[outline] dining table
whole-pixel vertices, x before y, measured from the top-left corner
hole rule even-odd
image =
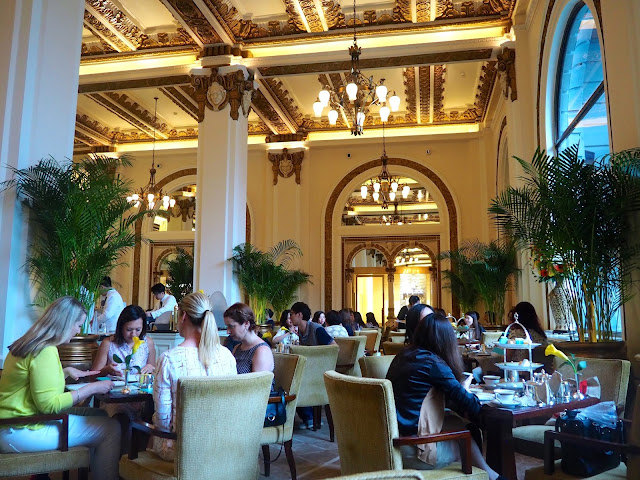
[[[491,468],[509,480],[517,480],[513,433],[513,429],[519,422],[535,418],[550,418],[553,414],[564,411],[584,408],[600,402],[599,398],[591,397],[550,404],[542,406],[521,406],[514,408],[501,407],[490,404],[484,405],[480,413],[481,421],[481,427],[485,433],[487,446],[486,455],[486,461]]]

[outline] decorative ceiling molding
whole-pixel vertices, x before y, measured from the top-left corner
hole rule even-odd
[[[306,21],[298,12],[296,8],[296,0],[282,0],[285,7],[285,11],[288,17],[289,17],[288,24],[292,25],[297,31],[303,33],[311,31],[307,28]]]
[[[294,3],[298,6],[298,11],[301,11],[304,17],[304,22],[308,32],[323,32],[328,30],[328,26],[321,7],[320,9],[314,0],[285,0],[285,3]]]
[[[511,93],[510,97],[512,102],[513,101],[517,100],[517,92],[516,69],[515,61],[516,57],[516,50],[506,47],[505,47],[498,57],[497,69],[500,74],[503,87],[503,91],[505,98],[509,98],[509,90]]]
[[[101,145],[101,143],[95,140],[89,136],[81,132],[76,129],[74,133],[74,138],[77,142],[74,141],[74,145],[85,145],[90,147],[97,146]]]
[[[109,0],[85,0],[85,23],[91,31],[114,47],[117,51],[128,51],[135,50],[145,41],[147,37],[114,3]]]
[[[393,11],[392,22],[397,23],[412,22],[412,17],[411,10],[412,0],[396,0],[395,5]],[[385,24],[388,22],[383,20]]]
[[[272,163],[273,181],[273,185],[277,185],[279,176],[283,178],[287,178],[291,176],[295,173],[295,181],[299,186],[301,182],[301,169],[305,153],[305,149],[290,153],[287,148],[283,148],[281,153],[268,153],[268,160]]]
[[[129,90],[144,88],[153,88],[167,86],[182,86],[190,84],[191,75],[178,75],[172,76],[153,77],[141,79],[83,84],[79,85],[78,89],[78,93],[82,94],[97,93],[110,91]]]
[[[509,16],[515,6],[516,0],[482,0],[482,4],[476,9],[475,5],[473,1],[463,1],[457,10],[454,6],[453,0],[434,0],[436,2],[436,20],[466,17],[479,17],[500,15],[501,16]]]
[[[90,94],[87,96],[139,130],[152,138],[154,134],[154,119],[152,114],[132,100],[125,94],[114,92],[105,92],[101,94]],[[159,124],[156,120],[155,129],[156,138],[167,139],[169,129],[166,124]]]
[[[420,0],[415,0],[416,16],[416,22],[420,23],[427,22],[431,21],[431,0]],[[439,0],[433,0],[432,1],[436,2]]]
[[[289,128],[269,101],[265,97],[262,90],[258,89],[252,101],[252,107],[260,118],[272,129],[274,133],[283,134],[291,133]]]
[[[111,145],[113,142],[113,132],[107,127],[92,119],[86,115],[82,115],[76,114],[76,131],[89,138],[101,145]]]
[[[488,109],[489,102],[497,76],[496,61],[491,61],[483,65],[478,87],[478,92],[476,95],[476,100],[475,104],[480,113],[480,116],[479,120],[484,120]]]
[[[403,70],[403,81],[405,88],[405,92],[406,112],[405,117],[408,122],[417,122],[416,80],[416,67],[409,67]]]
[[[163,32],[148,34],[142,43],[138,47],[137,51],[170,47],[193,46],[197,45],[186,30],[182,28],[178,28],[176,32]],[[87,42],[83,43],[81,52],[83,57],[95,55],[112,55],[111,60],[120,52],[115,51],[107,42],[101,41],[99,42]]]
[[[250,122],[248,125],[248,131],[249,135],[255,135],[268,134],[272,132],[272,131],[262,119],[260,119],[256,122]]]
[[[324,16],[327,23],[328,29],[337,29],[345,27],[345,17],[342,12],[341,5],[337,2],[333,0],[322,0],[322,5],[324,12]]]
[[[492,49],[488,48],[483,49],[433,53],[416,55],[360,59],[360,69],[367,69],[401,67],[418,66],[478,60],[489,60],[492,55]],[[291,65],[260,67],[258,69],[262,77],[271,77],[315,73],[349,71],[351,67],[350,60],[335,62],[306,63]]]
[[[198,108],[197,104],[190,96],[186,95],[179,87],[171,86],[160,88],[160,91],[182,110],[197,121],[198,119]]]
[[[296,133],[303,120],[303,116],[300,112],[298,107],[280,80],[272,78],[260,79],[259,82],[267,100],[271,103],[273,108],[278,112],[282,119],[292,132],[289,133]]]
[[[161,0],[162,2],[177,20],[182,24],[185,29],[200,47],[210,44],[223,43],[220,37],[205,16],[194,3],[193,0]]]
[[[424,66],[422,67],[418,67],[418,87],[420,103],[420,124],[430,123],[430,66]]]

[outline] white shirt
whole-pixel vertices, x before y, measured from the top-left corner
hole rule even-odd
[[[107,332],[115,332],[118,318],[120,314],[126,306],[120,294],[114,289],[112,288],[107,291],[104,306],[101,313],[97,316],[97,321],[98,325],[106,322],[106,328]]]
[[[166,312],[173,312],[174,308],[177,304],[177,302],[174,296],[165,293],[164,297],[160,301],[160,307],[157,309],[150,312],[153,319],[155,319],[161,315]]]

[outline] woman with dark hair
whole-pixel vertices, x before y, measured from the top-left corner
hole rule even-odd
[[[466,429],[467,421],[460,417],[476,420],[481,408],[480,402],[476,396],[468,392],[461,382],[463,377],[463,365],[454,331],[446,317],[436,313],[429,313],[418,321],[409,346],[396,355],[390,366],[386,378],[390,380],[393,387],[399,431],[401,435],[416,435],[423,403],[432,389],[436,388],[441,394],[448,407],[461,416],[444,414],[444,403],[442,404],[444,420],[441,429],[445,431]],[[419,469],[424,470],[442,467],[461,458],[458,444],[454,441],[436,443],[436,457],[434,465],[422,460],[416,446],[402,446],[401,451],[405,468]],[[476,443],[472,441],[472,464],[488,472],[490,480],[497,480],[500,476],[487,465]]]
[[[154,373],[156,365],[156,356],[155,347],[152,339],[146,336],[147,330],[146,313],[142,308],[136,305],[128,305],[122,311],[117,322],[115,334],[103,340],[99,347],[98,352],[92,366],[92,370],[100,370],[101,375],[108,375],[123,376],[124,364],[115,363],[114,355],[122,359],[132,354],[130,365],[140,368],[140,373]],[[131,354],[134,343],[134,337],[144,341],[135,353]]]
[[[508,317],[512,324],[515,320],[517,315],[518,322],[528,330],[532,343],[541,343],[540,349],[544,349],[548,344],[547,336],[541,325],[534,306],[528,302],[524,301],[519,303],[509,312]],[[530,357],[527,350],[511,350],[509,360],[519,362]],[[524,331],[516,326],[509,328],[509,339],[512,340],[525,337]]]
[[[339,311],[342,326],[344,327],[347,332],[349,336],[354,336],[354,330],[352,322],[352,314],[349,308],[345,308]]]
[[[326,317],[324,312],[322,311],[316,311],[313,316],[312,321],[319,324],[324,327],[325,327],[326,321]]]
[[[292,324],[290,316],[290,310],[288,309],[282,312],[279,322],[280,328],[272,340],[273,345],[280,343],[286,344],[290,344],[299,341],[299,337],[296,332],[297,328]]]
[[[375,316],[373,312],[370,312],[366,313],[366,320],[367,318],[366,327],[369,328],[380,328],[379,324],[378,323],[375,318]]]
[[[434,313],[433,308],[428,305],[418,303],[412,306],[409,310],[406,316],[406,320],[405,343],[412,343],[414,333],[420,321],[428,315]]]
[[[335,310],[331,310],[326,313],[327,323],[329,325],[324,328],[330,336],[334,338],[342,337],[343,338],[349,336],[348,332],[341,323],[341,317],[339,313]]]
[[[464,320],[465,325],[469,327],[469,340],[476,340],[480,341],[482,338],[482,333],[486,330],[479,324],[479,313],[476,311],[469,311],[465,313]]]
[[[269,345],[256,334],[257,327],[253,310],[247,305],[242,303],[235,303],[224,312],[224,321],[230,336],[236,341],[240,342],[232,352],[236,360],[236,365],[238,374],[244,374],[254,372],[264,371],[273,372],[274,368],[274,361],[273,354]]]
[[[362,316],[360,312],[354,311],[354,317],[355,329],[357,330],[361,330],[362,328],[366,328],[366,325],[363,320]]]

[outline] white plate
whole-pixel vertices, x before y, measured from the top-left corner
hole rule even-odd
[[[495,395],[491,393],[486,392],[483,392],[479,393],[475,393],[475,394],[481,402],[484,401],[490,401],[495,399]]]
[[[511,402],[500,401],[496,399],[490,402],[493,405],[498,407],[509,408],[514,408],[521,405],[520,401],[515,398],[513,398],[515,399]]]
[[[503,370],[520,371],[527,371],[534,370],[540,368],[544,366],[543,364],[539,363],[531,362],[528,366],[520,365],[519,362],[507,362],[505,363],[496,363],[496,366]]]

